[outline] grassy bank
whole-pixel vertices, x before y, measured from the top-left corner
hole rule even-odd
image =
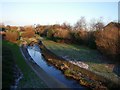
[[[79,67],[73,64],[72,64],[69,62],[59,57],[53,53],[49,50],[44,47],[44,45],[40,45],[41,49],[43,54],[42,54],[45,59],[46,60],[57,68],[59,69],[64,73],[66,77],[72,78],[78,81],[79,84],[80,82],[80,85],[86,86],[86,87],[97,90],[97,89],[102,88],[105,90],[107,89],[106,85],[107,86],[111,85],[107,83],[110,81],[108,81],[102,77],[99,76],[94,73],[92,73],[92,72],[85,69]]]
[[[47,87],[43,81],[41,80],[40,79],[31,69],[26,63],[20,51],[19,46],[17,46],[17,45],[10,42],[5,41],[4,40],[2,44],[3,46],[3,50],[4,50],[3,52],[4,56],[3,60],[7,60],[5,61],[7,62],[3,63],[3,67],[6,68],[8,68],[8,70],[9,71],[4,71],[2,72],[6,75],[3,77],[7,78],[7,75],[9,79],[4,79],[6,80],[4,81],[5,83],[2,83],[6,85],[7,82],[9,84],[10,83],[9,80],[10,79],[10,82],[12,78],[12,74],[8,72],[11,72],[11,65],[13,64],[12,62],[14,61],[20,69],[21,70],[23,74],[23,78],[21,79],[19,84],[18,87],[19,88],[43,88]],[[10,66],[8,67],[8,63]],[[7,50],[8,47],[9,51]],[[6,49],[4,49],[5,47]]]
[[[68,60],[74,60],[81,61],[89,65],[89,66],[88,70],[93,71],[91,72],[97,73],[97,74],[102,76],[113,81],[113,82],[118,83],[120,80],[118,76],[113,72],[113,70],[115,66],[115,64],[113,62],[109,61],[104,57],[96,50],[94,50],[84,46],[80,46],[73,44],[69,45],[71,44],[58,43],[48,40],[42,40],[44,45],[48,48],[46,49],[48,49],[58,56],[63,57],[67,57]]]
[[[2,56],[2,72],[3,70],[2,77],[3,75],[2,80],[2,87],[5,88],[10,88],[10,87],[13,83],[14,82],[13,71],[13,67],[14,63],[13,56],[10,50],[8,49],[10,48],[8,48],[4,46],[3,45],[2,53],[3,51]]]

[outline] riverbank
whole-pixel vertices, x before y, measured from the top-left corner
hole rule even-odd
[[[13,53],[11,53],[11,49],[8,48],[10,47],[8,47],[5,45],[4,44],[2,51],[3,52],[2,55],[2,72],[3,70],[2,75],[2,87],[3,89],[6,88],[16,89],[18,84],[20,80],[23,76],[22,72],[21,71],[16,64],[13,56]]]
[[[109,80],[104,77],[98,75],[88,70],[84,69],[72,64],[60,57],[59,57],[55,54],[49,50],[43,45],[40,45],[40,47],[42,50],[43,55],[46,60],[55,66],[59,69],[63,71],[64,74],[68,77],[74,78],[75,79],[82,85],[84,85],[93,89],[101,89],[99,88],[106,89],[117,88],[119,87],[118,84],[115,83],[110,80]]]
[[[63,58],[68,61],[81,67],[89,70],[102,76],[112,80],[112,81],[117,82],[118,78],[120,80],[119,74],[120,74],[118,71],[119,71],[120,64],[119,63],[109,59],[101,54],[97,49],[91,49],[88,47],[81,45],[71,44],[59,43],[49,40],[44,39],[42,40],[44,45],[45,45],[45,47],[58,56]]]
[[[22,53],[25,58],[26,62],[32,69],[37,75],[40,79],[44,81],[49,88],[69,88],[62,83],[57,80],[53,77],[49,75],[41,68],[33,61],[35,60],[32,60],[32,59],[28,53],[27,48],[26,47],[22,47],[20,48]]]
[[[6,47],[8,47],[5,49],[9,48],[10,51],[4,51],[3,54],[6,53],[5,57],[6,56],[10,56],[9,57],[4,59],[6,60],[8,64],[4,64],[6,65],[3,64],[5,68],[7,68],[9,63],[13,64],[10,60],[11,57],[13,61],[14,59],[14,62],[20,70],[22,72],[23,76],[18,83],[17,87],[18,89],[21,88],[19,89],[28,88],[47,88],[47,86],[34,72],[26,63],[20,51],[19,46],[16,45],[16,44],[6,41],[3,40],[2,43],[3,48]],[[9,82],[9,81],[12,77],[8,74],[12,74],[10,72],[12,71],[9,67],[5,73],[4,69],[2,72],[7,74],[2,76],[7,80],[3,82]],[[6,89],[7,85],[6,83],[2,83],[2,85],[4,85]],[[8,78],[10,79],[7,79]]]

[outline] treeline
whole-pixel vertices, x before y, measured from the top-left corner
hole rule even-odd
[[[57,42],[73,43],[74,43],[86,45],[90,47],[90,48],[94,48],[94,49],[96,48],[95,39],[95,32],[98,31],[102,30],[104,26],[104,24],[101,20],[95,21],[90,23],[89,27],[88,28],[87,23],[84,17],[81,17],[80,20],[77,21],[74,26],[69,25],[71,24],[65,23],[64,23],[61,25],[58,24],[45,26],[39,25],[37,25],[35,29],[37,34],[39,34],[39,35],[47,37],[49,39],[53,40]]]
[[[85,45],[91,48],[96,49],[97,49],[102,53],[107,56],[116,60],[119,60],[120,58],[120,23],[112,22],[105,26],[104,27],[104,22],[103,24],[102,20],[92,21],[91,22],[88,27],[88,25],[84,17],[81,17],[80,20],[77,21],[74,26],[69,25],[71,24],[66,23],[60,24],[62,25],[57,24],[53,25],[45,25],[27,26],[22,27],[10,26],[1,26],[3,32],[4,30],[5,32],[5,34],[3,33],[4,38],[7,40],[14,42],[17,40],[19,40],[22,38],[27,38],[34,37],[36,33],[37,34],[48,39],[52,40],[56,42],[65,43],[73,43],[81,45]]]
[[[36,26],[35,30],[36,30],[35,32],[41,36],[46,37],[48,37],[46,38],[52,40],[56,42],[72,43],[73,43],[86,45],[92,48],[96,48],[95,39],[94,33],[97,31],[94,31],[80,30],[79,29],[77,30],[72,29],[74,28],[70,28],[58,25],[46,26],[38,26],[40,25]]]
[[[32,26],[28,26],[20,27],[7,25],[7,26],[2,25],[0,26],[1,30],[1,33],[3,37],[2,38],[9,41],[14,42],[15,42],[22,39],[23,38],[29,38],[34,37],[35,33],[35,31],[33,27]]]
[[[97,23],[93,22],[90,24],[90,28],[89,26],[88,28],[84,18],[81,18],[73,27],[68,24],[64,23],[61,25],[53,25],[45,26],[37,25],[35,29],[35,32],[41,36],[46,37],[48,37],[46,38],[54,41],[57,42],[71,43],[75,43],[81,45],[85,45],[93,49],[97,49],[103,54],[109,57],[111,58],[109,59],[119,60],[120,58],[120,23],[112,22],[105,26],[104,27],[104,23],[101,21],[95,22]]]

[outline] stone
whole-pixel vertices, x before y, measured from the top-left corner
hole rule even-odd
[[[69,61],[69,62],[82,68],[87,69],[89,68],[88,64],[86,64],[80,61]]]

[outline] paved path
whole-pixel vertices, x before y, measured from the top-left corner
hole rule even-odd
[[[30,59],[30,57],[26,49],[25,48],[21,48],[20,46],[20,50],[26,62],[38,76],[40,79],[44,81],[49,88],[67,88],[65,89],[69,88],[62,83],[53,77],[49,75],[41,68],[36,64],[32,62],[28,59]]]

